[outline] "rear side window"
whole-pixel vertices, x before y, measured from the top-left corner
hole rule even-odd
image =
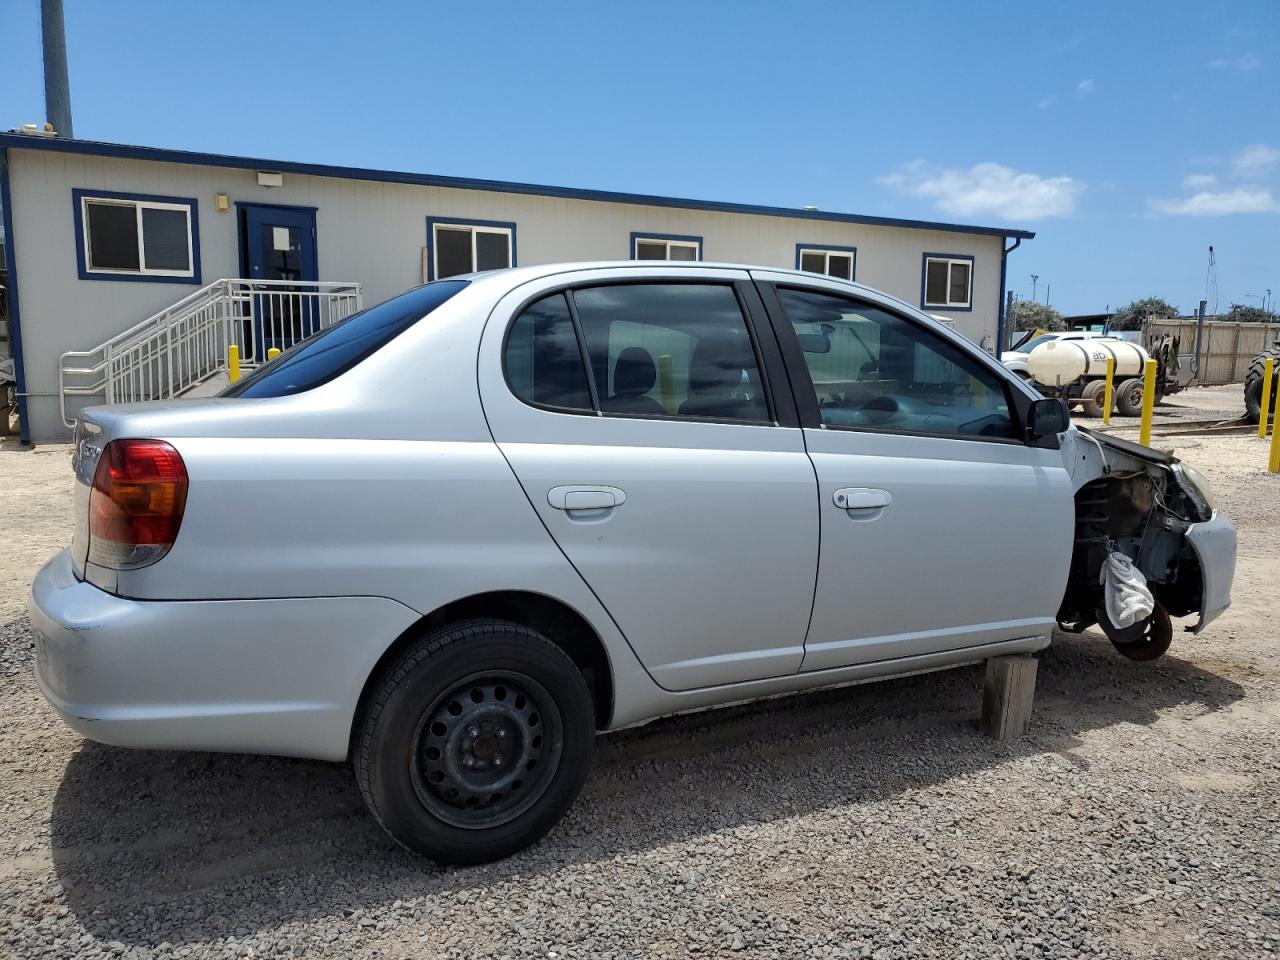
[[[770,415],[762,377],[747,322],[733,287],[726,284],[646,283],[606,285],[558,293],[531,304],[515,321],[508,336],[505,359],[508,382],[519,398],[536,405],[622,417],[651,417],[768,423]],[[585,346],[587,361],[584,365],[580,343]]]
[[[445,280],[427,284],[353,315],[294,347],[278,359],[259,368],[256,372],[221,392],[218,396],[257,398],[286,396],[310,390],[333,379],[357,365],[466,287],[469,281]]]

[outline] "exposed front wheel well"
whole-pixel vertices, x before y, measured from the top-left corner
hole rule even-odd
[[[607,728],[612,717],[614,692],[611,666],[603,643],[596,632],[580,613],[560,601],[545,595],[522,591],[499,591],[474,595],[446,604],[421,619],[403,632],[384,652],[365,682],[353,720],[353,730],[358,728],[368,698],[382,672],[393,662],[401,650],[423,634],[439,627],[465,620],[481,618],[506,620],[532,629],[562,649],[582,672],[593,697],[597,730]]]

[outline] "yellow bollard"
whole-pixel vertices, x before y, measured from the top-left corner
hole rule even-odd
[[[973,404],[975,408],[984,409],[988,407],[988,392],[985,383],[977,377],[972,378],[973,386]]]
[[[1260,411],[1258,431],[1258,437],[1265,439],[1267,434],[1269,417],[1272,381],[1274,370],[1274,358],[1269,357],[1265,360],[1263,377],[1261,385]]]
[[[1103,424],[1110,424],[1113,405],[1113,397],[1115,362],[1114,357],[1109,357],[1106,361],[1106,369],[1103,405]]]
[[[1149,358],[1145,364],[1143,382],[1143,403],[1141,413],[1140,444],[1150,446],[1152,421],[1155,400],[1158,363],[1155,359]]]
[[[272,347],[268,349],[267,354],[266,354],[268,362],[273,360],[280,355],[281,351],[277,348]]]
[[[657,365],[660,403],[668,414],[675,415],[678,407],[674,384],[673,358],[671,354],[663,354],[658,357]]]
[[[236,383],[240,378],[240,357],[238,345],[233,344],[228,346],[227,350],[228,366],[228,379],[230,383]]]
[[[1280,473],[1280,429],[1273,428],[1270,449],[1268,468],[1271,473]],[[1276,396],[1272,398],[1275,402],[1272,413],[1280,416],[1280,391],[1276,391]],[[1259,415],[1266,420],[1268,412],[1264,407]]]

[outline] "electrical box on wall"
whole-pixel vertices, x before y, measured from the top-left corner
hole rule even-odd
[[[279,187],[283,186],[283,175],[280,173],[259,171],[257,174],[258,185],[265,187]]]

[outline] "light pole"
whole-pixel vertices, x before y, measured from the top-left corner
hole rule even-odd
[[[1037,298],[1036,293],[1036,287],[1038,280],[1038,275],[1032,274],[1031,277],[1033,284],[1033,292],[1032,301],[1036,302]]]

